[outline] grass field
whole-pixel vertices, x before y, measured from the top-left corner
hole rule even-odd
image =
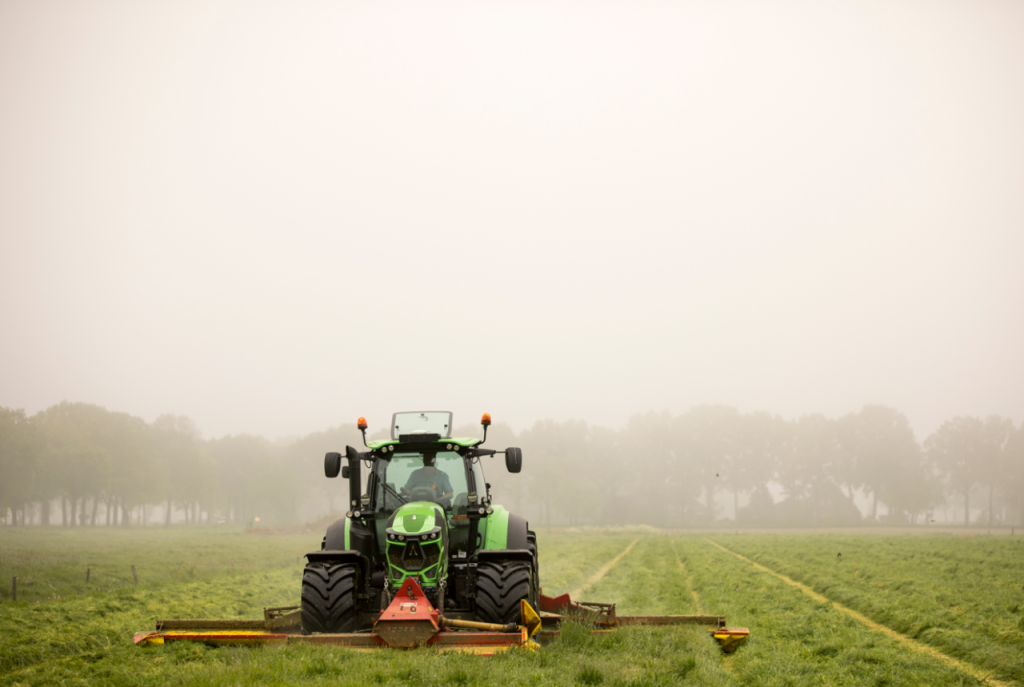
[[[863,613],[871,619],[952,656],[978,665],[996,677],[1021,684],[1024,679],[1024,537],[989,536],[957,537],[948,535],[887,537],[849,535],[833,536],[743,535],[717,538],[732,550],[812,587],[821,594]]]
[[[540,531],[541,580],[547,595],[579,590],[583,599],[616,602],[620,614],[714,613],[727,615],[730,624],[750,627],[752,637],[735,655],[723,656],[701,628],[632,628],[594,637],[585,626],[568,626],[558,640],[536,653],[519,652],[488,658],[425,651],[357,653],[332,647],[213,648],[185,644],[139,650],[132,642],[133,632],[151,629],[157,617],[260,617],[263,607],[297,603],[302,568],[295,556],[319,547],[320,535],[255,535],[229,531],[164,529],[124,531],[3,528],[0,533],[0,580],[19,576],[19,601],[11,602],[9,585],[0,601],[0,684],[240,685],[244,684],[563,685],[1023,685],[1024,537],[765,535],[669,535],[650,530]],[[911,645],[835,607],[832,600],[920,643]],[[771,572],[804,583],[826,599],[812,597]],[[959,667],[927,647],[963,662]],[[628,549],[598,580],[604,566]],[[140,574],[137,587],[130,572],[133,563]],[[86,587],[85,567],[93,569]]]

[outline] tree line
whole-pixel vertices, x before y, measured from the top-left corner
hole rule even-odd
[[[815,413],[791,421],[765,412],[742,413],[728,406],[698,406],[681,415],[649,413],[632,417],[624,429],[613,431],[579,422],[541,422],[517,436],[533,471],[526,470],[529,496],[540,506],[540,522],[575,524],[643,523],[661,527],[762,526],[850,526],[867,523],[901,525],[940,523],[1015,525],[1024,522],[1024,428],[1003,417],[957,417],[948,421],[919,444],[904,414],[892,408],[872,405],[834,420]]]
[[[810,414],[791,421],[765,412],[742,413],[728,406],[698,406],[680,415],[652,413],[634,416],[623,429],[614,430],[577,421],[541,421],[518,433],[499,423],[490,428],[488,447],[521,446],[525,456],[522,474],[508,475],[499,457],[484,464],[496,500],[541,526],[647,524],[662,527],[852,526],[865,523],[1018,525],[1024,520],[1024,428],[1002,417],[955,417],[919,443],[902,412],[874,405],[836,419]],[[151,422],[89,404],[63,402],[29,417],[21,410],[0,408],[0,522],[11,525],[59,523],[66,527],[236,523],[281,526],[307,522],[345,508],[346,484],[323,477],[323,453],[363,444],[353,422],[282,443],[247,434],[205,440],[193,421],[184,416],[164,415]],[[468,424],[455,430],[457,436],[480,436],[480,427]]]

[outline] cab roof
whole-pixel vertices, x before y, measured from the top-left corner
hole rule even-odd
[[[385,446],[402,444],[414,451],[419,451],[428,448],[435,450],[442,448],[446,445],[456,445],[463,448],[469,448],[477,445],[481,443],[482,439],[474,437],[454,437],[439,439],[435,441],[402,442],[395,439],[371,441],[367,441],[367,447],[372,450],[377,450]]]

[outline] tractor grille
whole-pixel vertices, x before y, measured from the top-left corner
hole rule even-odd
[[[404,564],[403,568],[407,570],[420,570],[423,566],[423,554],[419,544],[415,542],[410,542],[405,548]]]
[[[437,564],[440,559],[440,540],[425,543],[409,542],[404,546],[390,545],[387,552],[389,565],[408,571],[416,571],[429,568]]]
[[[387,551],[388,561],[391,566],[399,568],[404,567],[402,561],[402,556],[406,547],[392,544],[388,546]]]
[[[440,541],[435,541],[423,545],[422,549],[424,556],[423,568],[429,568],[437,564],[440,558]]]

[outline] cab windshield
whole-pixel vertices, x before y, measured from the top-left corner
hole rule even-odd
[[[405,503],[416,501],[435,502],[450,511],[454,503],[466,503],[468,489],[463,458],[455,451],[439,451],[434,454],[408,453],[396,453],[387,460],[376,461],[377,488],[375,502],[378,510],[389,514]],[[432,454],[434,458],[433,465],[425,465]]]

